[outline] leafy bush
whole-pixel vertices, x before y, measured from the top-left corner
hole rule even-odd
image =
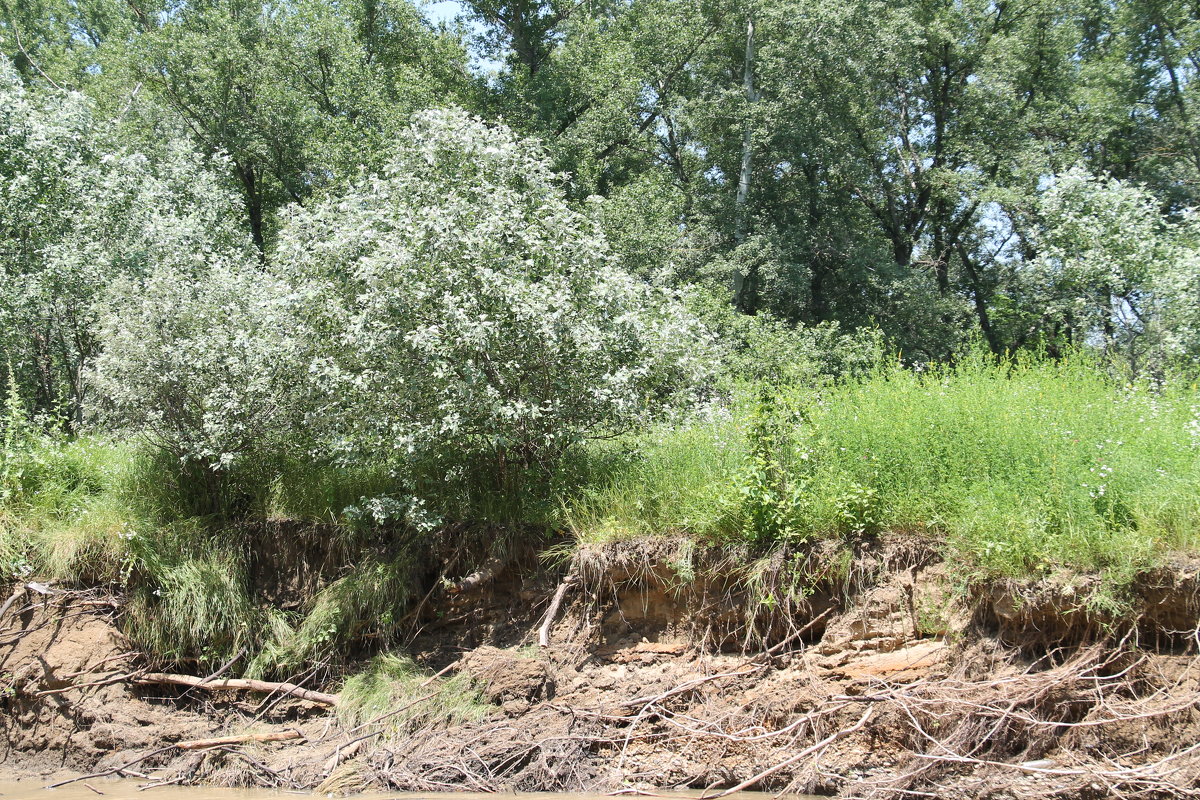
[[[7,62],[0,58],[0,269],[13,279],[0,283],[0,363],[16,374],[31,411],[56,415],[78,426],[89,404],[85,372],[98,351],[97,322],[113,280],[136,279],[168,267],[186,274],[203,268],[214,253],[248,253],[249,239],[236,225],[237,203],[214,174],[226,166],[221,159],[207,160],[182,143],[168,143],[155,161],[125,151],[111,140],[111,130],[94,119],[89,103],[76,94],[27,91]]]
[[[836,321],[810,326],[788,325],[764,311],[751,316],[736,312],[730,304],[706,292],[697,292],[689,297],[689,305],[721,343],[722,375],[736,382],[766,382],[777,386],[818,385],[834,380],[867,374],[883,359],[884,345],[882,332],[874,328],[843,330]]]
[[[87,102],[81,96],[70,94],[40,95],[25,89],[9,61],[0,56],[0,270],[6,276],[0,287],[0,364],[17,375],[23,395],[42,411],[69,409],[81,359],[87,354],[86,321],[80,320],[94,288],[84,275],[62,275],[47,262],[43,250],[66,235],[82,215],[81,196],[87,194],[97,157],[96,132]]]
[[[214,257],[207,270],[194,275],[170,268],[157,270],[142,280],[131,279],[117,283],[111,310],[103,318],[100,331],[104,349],[98,359],[93,380],[106,399],[106,418],[143,435],[172,458],[197,497],[191,513],[210,513],[229,509],[237,502],[236,489],[229,484],[230,467],[285,447],[284,440],[303,432],[299,425],[304,376],[289,333],[284,288],[249,264]],[[287,447],[299,446],[289,439]]]
[[[619,270],[594,222],[565,203],[558,179],[534,145],[457,111],[421,113],[398,143],[382,175],[361,180],[346,195],[292,211],[281,233],[275,269],[295,283],[294,313],[319,397],[309,416],[326,455],[348,465],[382,459],[404,479],[465,486],[485,476],[487,488],[515,491],[531,472],[548,472],[567,449],[584,440],[612,437],[634,429],[703,381],[707,369],[702,328],[678,301]],[[409,502],[398,498],[395,513],[414,516]]]
[[[1045,314],[1071,319],[1076,342],[1095,341],[1122,354],[1136,371],[1149,365],[1160,369],[1164,362],[1180,356],[1197,356],[1200,336],[1200,221],[1192,209],[1172,218],[1162,215],[1159,198],[1143,187],[1108,177],[1096,177],[1077,167],[1057,176],[1038,201],[1043,224],[1036,237],[1039,256],[1031,262],[1030,279]]]

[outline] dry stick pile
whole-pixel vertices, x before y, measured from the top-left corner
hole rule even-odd
[[[368,758],[370,779],[406,790],[475,789],[597,790],[640,778],[652,784],[668,778],[661,765],[672,760],[703,766],[693,775],[669,775],[674,784],[801,791],[819,787],[858,797],[944,796],[949,783],[962,795],[964,779],[977,785],[1029,786],[1032,796],[1098,794],[1127,798],[1200,797],[1200,746],[1186,736],[1200,721],[1200,661],[1194,660],[1173,677],[1155,673],[1152,659],[1127,648],[1094,646],[1051,668],[1043,662],[1019,674],[989,681],[948,678],[896,686],[879,680],[867,694],[811,697],[796,715],[768,726],[757,709],[729,708],[730,688],[743,689],[769,674],[766,663],[750,662],[738,669],[683,683],[663,693],[597,709],[583,709],[547,704],[520,721],[483,721],[454,731],[427,729]],[[872,777],[850,783],[845,771],[869,771]],[[1113,743],[1130,741],[1142,743],[1119,753]],[[713,765],[742,764],[737,773]]]
[[[1195,787],[1200,776],[1200,747],[1186,732],[1200,720],[1199,660],[1194,659],[1174,677],[1153,674],[1153,659],[1130,649],[1096,646],[1082,651],[1060,666],[996,680],[968,681],[950,679],[907,686],[881,686],[879,691],[852,699],[884,706],[907,735],[908,755],[890,775],[864,784],[856,794],[867,796],[913,794],[917,787],[939,788],[937,780],[986,768],[1011,778],[1040,779],[1073,794],[1084,787],[1111,797],[1200,797]],[[1126,752],[1111,752],[1113,742],[1136,740],[1142,745]]]

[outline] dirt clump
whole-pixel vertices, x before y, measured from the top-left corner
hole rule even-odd
[[[137,671],[138,656],[113,624],[113,617],[120,609],[116,602],[97,593],[43,593],[20,586],[11,596],[16,599],[0,624],[0,690],[0,723],[4,730],[4,760],[20,760],[23,769],[37,773],[65,768],[86,770],[105,767],[125,753],[203,736],[215,729],[213,721],[204,715],[144,702],[128,681]]]
[[[460,663],[460,670],[474,678],[486,700],[491,703],[502,706],[510,714],[521,713],[529,708],[532,702],[553,699],[555,691],[555,683],[546,664],[536,657],[529,657],[490,646],[483,646],[467,654]]]

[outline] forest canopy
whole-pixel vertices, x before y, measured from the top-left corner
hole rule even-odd
[[[83,420],[86,366],[98,355],[97,322],[110,280],[148,277],[170,260],[227,258],[247,238],[261,265],[278,276],[291,270],[278,240],[294,209],[333,202],[385,167],[418,111],[456,108],[496,129],[509,128],[555,175],[561,201],[592,218],[621,269],[662,291],[699,290],[743,313],[795,326],[879,329],[892,349],[921,361],[945,361],[974,339],[995,352],[1097,346],[1146,364],[1196,355],[1195,206],[1200,160],[1196,128],[1197,14],[1189,4],[1173,2],[809,2],[805,0],[463,3],[457,22],[433,24],[408,2],[175,3],[35,1],[0,7],[3,109],[4,356],[35,406]]]

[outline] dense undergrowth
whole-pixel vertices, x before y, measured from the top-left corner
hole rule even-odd
[[[378,524],[362,510],[390,490],[386,470],[347,470],[299,460],[261,461],[222,477],[230,504],[218,514],[196,515],[186,471],[144,445],[97,436],[69,438],[14,421],[5,440],[0,558],[7,572],[75,584],[121,586],[130,598],[125,624],[134,641],[164,662],[219,663],[246,648],[245,672],[288,675],[345,656],[366,640],[376,649],[395,639],[420,592],[428,591],[430,576],[459,577],[482,557],[500,547],[542,546],[558,536],[589,543],[644,536],[671,536],[739,546],[752,554],[829,538],[847,542],[885,531],[904,531],[933,541],[959,565],[964,580],[1035,577],[1055,571],[1098,572],[1116,590],[1172,553],[1200,546],[1200,394],[1187,376],[1131,381],[1094,359],[1081,355],[1059,360],[998,361],[983,355],[920,371],[887,363],[853,377],[803,383],[739,382],[685,421],[580,448],[551,472],[528,479],[520,501],[458,490],[439,496],[431,479],[426,510],[442,522],[438,529]],[[250,570],[255,542],[282,521],[308,526],[343,565],[301,608],[282,610],[256,597]],[[369,716],[384,682],[363,677],[363,715]],[[374,671],[389,675],[401,667],[381,662]]]

